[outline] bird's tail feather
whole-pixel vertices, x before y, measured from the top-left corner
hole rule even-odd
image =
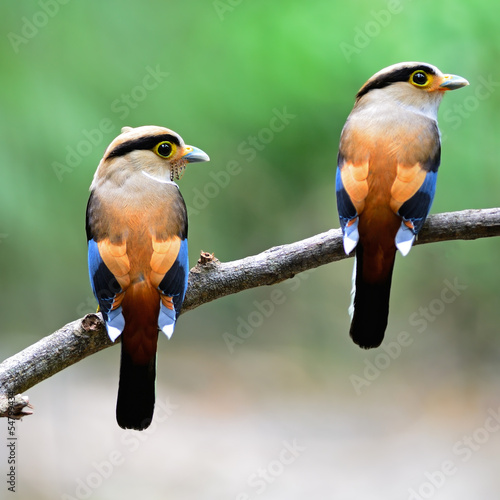
[[[122,304],[125,321],[125,326],[122,337],[120,376],[116,413],[117,423],[123,428],[142,430],[148,427],[152,421],[155,402],[156,353],[158,334],[159,294],[148,285],[143,282],[130,287],[127,291]]]
[[[125,429],[143,430],[149,426],[153,417],[155,401],[156,356],[144,365],[140,365],[134,364],[130,355],[122,345],[119,388],[116,409],[116,416],[119,426]]]
[[[382,343],[387,325],[389,309],[389,303],[392,274],[395,257],[395,253],[385,257],[387,261],[384,266],[384,272],[375,280],[367,280],[364,271],[364,266],[371,263],[365,262],[363,246],[359,243],[356,249],[355,295],[353,304],[354,308],[350,330],[350,336],[356,344],[365,349],[377,347]]]

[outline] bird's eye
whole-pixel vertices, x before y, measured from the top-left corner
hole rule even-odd
[[[168,141],[164,141],[156,145],[153,151],[158,155],[163,158],[167,159],[169,158],[175,153],[176,147],[174,144]]]
[[[424,86],[428,83],[429,79],[426,73],[420,70],[419,71],[415,71],[411,76],[411,83],[415,84],[417,86]]]

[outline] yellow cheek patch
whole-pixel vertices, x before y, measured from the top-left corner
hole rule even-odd
[[[105,239],[97,243],[97,244],[100,255],[104,263],[117,280],[123,291],[130,285],[130,279],[129,275],[130,271],[130,262],[126,252],[127,250],[126,242],[119,244],[112,244],[109,239]]]
[[[152,285],[157,288],[165,275],[172,266],[176,259],[180,249],[181,241],[179,237],[175,236],[167,240],[158,240],[153,237],[152,241],[153,251],[150,262],[151,271],[150,278]]]
[[[397,165],[397,174],[391,189],[391,200],[390,205],[392,210],[397,213],[401,206],[415,194],[422,185],[426,177],[427,172],[421,167],[420,163],[410,166]]]
[[[369,167],[368,163],[354,164],[345,162],[341,169],[341,177],[343,185],[351,200],[351,201],[359,215],[364,207],[364,201],[368,194],[368,182],[367,180],[369,171]]]

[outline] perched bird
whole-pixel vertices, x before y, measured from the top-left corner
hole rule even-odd
[[[345,124],[341,134],[336,175],[337,204],[343,236],[344,250],[348,254],[356,247],[356,259],[353,280],[353,310],[350,334],[355,343],[364,348],[378,347],[382,342],[388,319],[390,289],[396,249],[407,255],[429,212],[434,196],[441,149],[437,117],[438,108],[445,91],[457,89],[467,85],[467,80],[458,76],[445,74],[433,65],[417,62],[404,62],[387,67],[374,75],[361,87],[357,94],[354,107]]]
[[[142,430],[148,427],[153,417],[155,398],[155,379],[158,330],[162,330],[170,339],[179,314],[186,290],[188,277],[187,213],[184,200],[174,179],[179,179],[188,163],[209,161],[208,155],[198,148],[186,145],[178,134],[166,128],[153,126],[144,126],[136,128],[124,127],[121,134],[107,148],[93,178],[86,216],[86,227],[88,242],[88,262],[91,285],[105,321],[108,334],[113,342],[121,334],[121,364],[116,416],[118,424],[123,428]]]

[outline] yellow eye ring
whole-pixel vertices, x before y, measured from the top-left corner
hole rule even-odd
[[[417,87],[421,88],[425,88],[431,85],[432,81],[432,77],[422,70],[415,70],[411,75],[409,80],[411,84]]]
[[[158,144],[157,144],[153,150],[156,154],[162,158],[167,159],[171,158],[175,153],[176,151],[176,145],[169,141],[163,141]]]

